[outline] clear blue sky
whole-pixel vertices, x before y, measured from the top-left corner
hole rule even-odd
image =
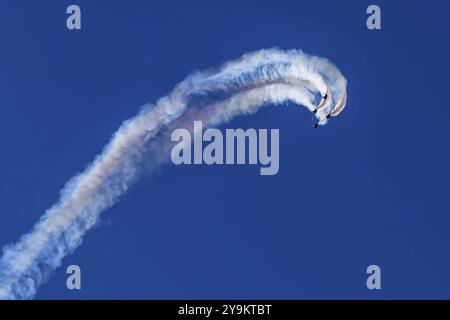
[[[450,116],[448,97],[450,5],[444,1],[373,1],[382,8],[382,31],[368,31],[365,25],[367,1],[150,1],[40,1],[4,1],[0,6],[0,178],[0,245],[11,243],[30,230],[42,213],[56,201],[65,182],[89,163],[124,119],[136,114],[140,105],[157,100],[192,71],[213,66],[252,50],[271,47],[296,48],[331,59],[348,79],[348,105],[342,115],[320,130],[313,131],[311,114],[296,106],[269,107],[250,117],[239,117],[226,126],[230,128],[280,128],[280,170],[277,176],[261,177],[257,166],[164,166],[156,175],[142,180],[118,204],[103,214],[101,223],[87,234],[81,247],[65,259],[48,283],[41,287],[36,299],[118,298],[183,298],[450,298],[449,208],[448,203]],[[82,31],[72,33],[65,28],[66,7],[75,2],[82,10]],[[66,290],[66,265],[79,264],[82,270],[82,290],[77,292]],[[372,263],[382,267],[382,291],[367,291],[365,268]]]

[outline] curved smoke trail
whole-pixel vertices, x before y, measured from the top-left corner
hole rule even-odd
[[[337,116],[346,105],[346,80],[335,66],[325,59],[307,55],[297,50],[286,51],[270,49],[247,54],[240,58],[226,63],[218,69],[195,73],[180,83],[166,96],[158,100],[156,104],[145,106],[138,115],[124,122],[104,149],[84,171],[70,180],[62,190],[59,201],[46,212],[35,225],[30,233],[23,235],[18,242],[4,247],[0,265],[0,299],[28,299],[33,297],[39,285],[46,281],[52,271],[60,265],[63,258],[81,244],[83,236],[97,221],[101,212],[112,206],[142,173],[168,160],[170,156],[170,133],[174,128],[187,127],[195,120],[202,120],[205,127],[228,121],[236,115],[255,113],[260,106],[290,102],[304,106],[314,112],[319,124],[324,125],[330,116]],[[318,94],[325,96],[317,109]]]

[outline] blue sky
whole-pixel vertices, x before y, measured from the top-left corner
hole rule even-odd
[[[0,117],[2,121],[0,128],[0,245],[13,242],[29,230],[45,210],[55,203],[65,182],[93,159],[124,119],[134,116],[142,104],[155,101],[193,71],[216,65],[250,51],[272,47],[299,49],[331,59],[348,79],[348,104],[345,111],[321,130],[312,130],[312,114],[296,106],[268,107],[249,117],[239,117],[227,124],[227,128],[280,128],[280,170],[277,176],[260,176],[258,166],[177,166],[168,164],[151,177],[143,178],[117,205],[103,213],[101,222],[85,236],[84,242],[40,289],[36,299],[123,298],[129,299],[266,298],[450,298],[449,208],[448,201],[450,114],[447,101],[450,45],[447,39],[450,5],[444,2],[376,1],[382,10],[382,31],[370,31],[365,27],[367,1],[273,1],[95,1],[43,1],[10,1],[0,5]],[[82,10],[82,31],[70,32],[65,27],[66,7],[75,2]],[[367,291],[365,270],[370,263],[382,266],[382,291]],[[82,269],[82,291],[67,291],[65,266],[77,263]]]

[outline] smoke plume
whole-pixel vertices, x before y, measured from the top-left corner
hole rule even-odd
[[[298,50],[284,51],[276,49],[268,49],[246,54],[238,59],[228,62],[217,68],[195,73],[176,85],[170,93],[153,104],[146,105],[136,116],[124,122],[94,161],[80,174],[69,180],[61,192],[59,201],[45,212],[29,233],[22,236],[18,242],[5,246],[0,261],[0,299],[32,299],[38,288],[61,263],[62,259],[76,249],[82,242],[84,234],[95,225],[101,213],[113,205],[142,174],[169,160],[171,147],[170,134],[173,129],[188,126],[195,120],[202,120],[204,126],[212,126],[228,121],[238,115],[255,113],[262,106],[273,104],[277,105],[289,102],[303,106],[316,115],[318,125],[324,125],[330,117],[337,116],[346,105],[346,80],[335,66],[326,59],[308,55]]]

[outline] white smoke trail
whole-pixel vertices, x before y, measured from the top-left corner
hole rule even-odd
[[[329,94],[325,105],[315,113],[319,124],[326,124],[327,115],[335,116],[341,112],[346,102],[346,80],[335,66],[324,59],[307,55],[298,50],[284,51],[276,49],[268,49],[246,54],[239,59],[226,63],[218,69],[195,73],[177,85],[170,94],[158,100],[156,104],[145,106],[138,115],[124,122],[109,143],[84,172],[71,179],[62,190],[59,201],[46,212],[35,225],[30,233],[23,235],[18,242],[4,247],[0,265],[0,299],[28,299],[34,296],[37,289],[61,263],[63,258],[81,244],[83,236],[97,221],[101,212],[113,205],[141,174],[169,159],[171,143],[170,134],[174,128],[191,126],[194,120],[202,120],[205,127],[228,121],[236,115],[252,113],[265,104],[280,104],[290,101],[314,111],[317,105],[317,94]]]

